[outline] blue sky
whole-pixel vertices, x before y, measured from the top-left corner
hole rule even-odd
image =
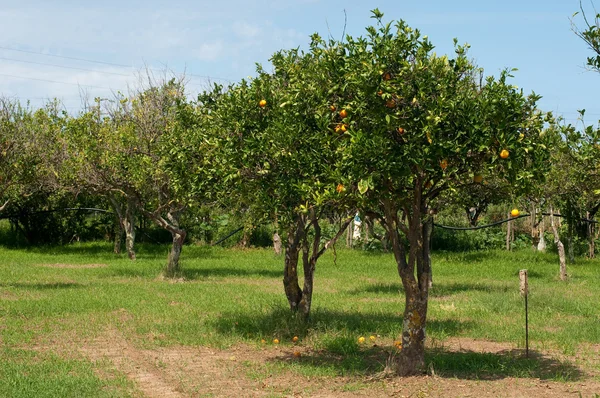
[[[267,66],[270,55],[281,48],[306,47],[311,33],[317,32],[324,36],[342,37],[345,13],[347,17],[346,33],[355,36],[363,34],[365,27],[372,23],[369,10],[378,7],[388,19],[403,19],[429,36],[438,53],[452,53],[452,38],[471,44],[471,57],[490,74],[496,74],[505,67],[518,68],[513,83],[529,92],[534,91],[543,96],[539,107],[562,114],[568,122],[577,122],[577,109],[586,108],[586,124],[595,123],[600,117],[600,105],[597,94],[600,90],[600,74],[585,70],[585,59],[590,53],[586,46],[571,30],[570,16],[579,8],[579,0],[404,1],[273,0],[237,1],[106,1],[98,2],[68,1],[0,0],[0,95],[17,97],[37,107],[50,97],[59,97],[71,112],[80,108],[82,91],[88,96],[111,97],[111,91],[122,90],[138,85],[141,68],[150,67],[158,74],[166,68],[179,73],[185,71],[189,81],[188,88],[191,94],[203,90],[209,80],[220,82],[233,81],[254,74],[256,61]]]

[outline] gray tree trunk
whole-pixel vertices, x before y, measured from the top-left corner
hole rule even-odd
[[[276,255],[281,255],[282,251],[282,241],[280,236],[279,236],[278,232],[275,232],[273,236],[273,245],[274,251]]]
[[[595,258],[595,252],[594,225],[592,222],[588,222],[587,226],[588,242],[588,256],[590,259]],[[586,214],[586,218],[590,219],[591,216],[589,211]]]
[[[550,211],[551,227],[553,231],[554,241],[557,246],[559,258],[560,270],[560,279],[564,281],[567,279],[566,266],[566,260],[564,244],[561,242],[558,230],[556,225],[554,221],[553,210],[551,207]]]
[[[115,254],[121,254],[122,238],[123,232],[121,224],[119,219],[117,217],[117,222],[115,223],[114,230],[114,243],[113,250]]]
[[[113,195],[109,195],[109,199],[119,220],[122,231],[124,232],[126,237],[125,244],[128,257],[132,260],[136,260],[136,255],[134,247],[135,243],[135,224],[136,220],[135,213],[136,204],[134,199],[128,198],[123,206]]]

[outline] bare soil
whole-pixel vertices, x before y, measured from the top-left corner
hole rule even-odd
[[[501,377],[489,380],[437,376],[433,375],[403,378],[374,376],[334,377],[306,377],[286,368],[274,366],[283,362],[301,361],[314,354],[307,347],[271,346],[260,348],[241,345],[224,350],[201,347],[173,347],[154,349],[140,349],[130,342],[117,330],[109,330],[100,338],[81,344],[78,353],[97,363],[99,369],[103,366],[113,367],[134,382],[139,391],[134,394],[144,397],[267,397],[471,397],[593,397],[600,392],[600,384],[595,373],[582,368],[582,375],[577,382],[566,383],[530,378]],[[453,338],[443,342],[444,350],[464,352],[500,353],[515,350],[510,344],[460,338]],[[301,353],[300,358],[294,355],[295,350]],[[600,347],[588,347],[598,352]]]

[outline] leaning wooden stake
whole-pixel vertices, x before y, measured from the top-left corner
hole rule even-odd
[[[525,300],[525,326],[526,348],[526,356],[528,359],[529,355],[528,332],[528,282],[527,271],[527,269],[520,270],[519,276],[520,278],[520,290],[521,296],[523,296]]]

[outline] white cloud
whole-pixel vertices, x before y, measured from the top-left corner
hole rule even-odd
[[[195,49],[194,53],[198,59],[205,61],[213,61],[221,57],[224,51],[224,46],[223,41],[219,40],[211,43],[204,43],[200,44],[199,48]]]

